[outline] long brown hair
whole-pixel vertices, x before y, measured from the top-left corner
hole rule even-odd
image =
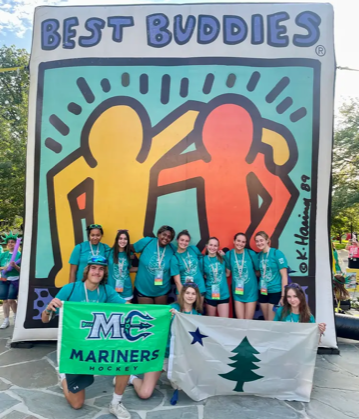
[[[119,237],[123,234],[125,235],[128,241],[128,242],[125,248],[125,252],[128,260],[129,265],[130,263],[130,237],[128,231],[129,230],[118,230],[113,247],[113,259],[115,264],[119,263],[118,262],[119,245],[118,244]]]
[[[221,256],[217,250],[216,255],[216,256],[220,263],[223,263],[223,259],[222,254]],[[216,237],[210,237],[207,242],[207,246],[210,240],[216,240],[218,243],[218,248],[220,245],[220,243],[218,238]],[[207,247],[206,254],[207,255],[209,254],[208,249]]]
[[[350,295],[348,291],[345,288],[345,279],[343,275],[342,275],[336,274],[338,275],[334,275],[333,281],[334,293],[337,300],[338,301],[344,301],[350,299]]]
[[[103,285],[107,284],[108,274],[108,267],[106,266],[104,266],[104,275],[102,279],[99,284],[99,285]],[[89,271],[91,265],[87,265],[83,272],[83,275],[82,282],[84,282],[86,281],[88,277]]]
[[[296,296],[300,302],[299,309],[300,323],[308,323],[310,320],[311,312],[306,300],[305,294],[302,288],[299,284],[295,283],[291,283],[285,287],[284,297],[283,302],[283,308],[281,316],[281,320],[286,317],[292,312],[290,303],[288,303],[287,296],[289,290],[293,290]]]
[[[185,302],[184,301],[184,296],[185,292],[188,288],[192,288],[195,290],[196,294],[196,300],[194,304],[193,303],[194,308],[197,312],[202,313],[203,309],[202,304],[202,300],[200,292],[198,287],[197,284],[193,283],[184,283],[182,287],[178,297],[178,303],[180,307],[180,311],[182,312],[183,311]]]

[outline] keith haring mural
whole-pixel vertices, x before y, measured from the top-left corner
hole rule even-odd
[[[313,311],[317,310],[318,270],[330,272],[329,260],[315,243],[319,233],[323,247],[328,246],[326,223],[329,189],[334,63],[331,7],[327,5],[276,4],[211,4],[203,5],[85,7],[57,8],[40,7],[36,10],[31,68],[31,94],[27,189],[28,195],[21,293],[24,308],[16,339],[32,337],[38,339],[54,336],[54,329],[45,330],[40,318],[41,309],[69,279],[70,269],[68,261],[75,245],[87,239],[85,226],[99,222],[104,228],[103,242],[112,246],[117,229],[129,229],[132,241],[155,234],[160,225],[167,224],[179,231],[184,228],[192,232],[192,242],[202,251],[209,236],[218,236],[222,247],[231,247],[235,232],[244,231],[255,251],[254,234],[262,229],[271,236],[272,246],[284,249],[295,280],[305,286]],[[326,54],[318,54],[318,43],[323,44]],[[269,30],[264,31],[264,20]]]

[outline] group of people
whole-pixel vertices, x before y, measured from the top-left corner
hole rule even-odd
[[[234,236],[234,248],[225,253],[220,248],[220,244],[217,238],[213,237],[208,240],[205,256],[194,246],[190,245],[191,235],[186,229],[177,234],[177,246],[171,244],[175,237],[175,230],[169,226],[162,226],[157,233],[157,237],[146,237],[131,245],[128,230],[119,230],[112,248],[101,242],[103,230],[101,225],[93,224],[87,227],[88,240],[74,247],[70,260],[71,265],[69,283],[63,287],[42,313],[42,321],[47,324],[61,307],[63,301],[112,303],[127,304],[135,300],[140,304],[167,304],[167,298],[171,288],[171,277],[176,285],[178,297],[176,302],[168,306],[173,316],[178,312],[194,315],[201,315],[205,306],[206,315],[228,317],[230,297],[231,293],[234,300],[236,317],[242,319],[253,319],[256,303],[260,303],[265,320],[316,323],[307,304],[304,292],[300,285],[294,283],[288,284],[287,263],[285,256],[281,251],[270,247],[270,240],[265,232],[257,232],[255,239],[259,254],[248,248],[246,234],[239,233]],[[115,390],[108,410],[119,419],[129,419],[130,414],[122,403],[123,393],[128,383],[132,385],[140,398],[150,398],[162,371],[145,373],[142,379],[135,376],[117,376],[114,380]],[[93,382],[93,376],[60,374],[61,384],[66,398],[71,406],[77,410],[83,405],[85,398],[85,388]],[[169,353],[169,340],[163,370],[167,371],[167,361]],[[130,272],[137,272],[133,289]],[[319,324],[320,333],[324,333],[326,324]],[[227,278],[232,274],[232,286],[229,288]],[[135,254],[140,254],[138,265]]]
[[[247,236],[243,233],[238,233],[234,236],[233,249],[225,253],[220,248],[219,240],[212,236],[207,243],[205,256],[200,252],[196,246],[190,245],[191,234],[185,229],[176,236],[177,246],[172,243],[175,238],[175,230],[169,226],[162,226],[157,233],[157,237],[146,237],[131,245],[128,230],[118,230],[112,248],[102,242],[103,230],[101,225],[93,224],[87,227],[88,240],[76,246],[73,251],[69,262],[71,266],[69,282],[81,281],[89,256],[102,256],[108,258],[108,284],[114,288],[124,300],[131,302],[134,298],[140,304],[167,304],[168,295],[171,289],[171,279],[173,278],[178,294],[185,283],[191,282],[198,287],[208,315],[212,316],[217,314],[222,317],[229,317],[230,295],[235,301],[235,316],[240,319],[253,319],[257,303],[259,301],[265,320],[273,320],[275,313],[272,308],[283,303],[285,287],[288,283],[287,262],[283,253],[279,250],[270,247],[270,240],[266,232],[258,232],[255,237],[256,245],[261,252],[257,253],[247,247]],[[133,289],[130,274],[136,271],[136,276]],[[232,275],[232,286],[230,290],[227,278]],[[141,254],[137,265],[136,261],[134,254]]]

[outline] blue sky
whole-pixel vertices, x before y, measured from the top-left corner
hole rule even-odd
[[[0,0],[0,45],[14,45],[19,48],[24,48],[30,51],[31,47],[32,23],[35,6],[46,5],[71,5],[108,4],[163,3],[181,3],[181,1],[166,2],[165,0]],[[339,66],[348,67],[359,69],[359,56],[357,43],[359,38],[358,20],[359,12],[359,0],[333,0],[330,2],[334,6],[335,18],[335,42],[337,62]],[[359,72],[338,71],[336,83],[336,107],[346,100],[350,97],[359,97]],[[308,3],[327,3],[327,1],[321,0],[313,1],[309,0]],[[199,0],[193,1],[189,0],[185,0],[184,3],[197,3],[202,2]],[[258,2],[276,2],[273,0],[258,0]],[[276,1],[280,3],[296,2],[292,0],[285,1]],[[247,4],[256,1],[246,0]]]

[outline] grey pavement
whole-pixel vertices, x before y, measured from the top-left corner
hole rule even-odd
[[[131,412],[133,419],[220,419],[224,418],[259,419],[341,419],[359,418],[359,342],[339,339],[340,355],[317,355],[313,392],[310,403],[279,401],[275,399],[246,396],[223,396],[213,397],[201,402],[195,402],[180,391],[178,404],[174,407],[169,404],[173,391],[164,373],[153,396],[148,400],[141,400],[136,396],[132,387],[128,387],[124,396],[124,404]],[[56,343],[39,343],[31,349],[11,349],[9,345],[13,326],[0,331],[0,418],[5,419],[93,419],[110,419],[115,417],[108,413],[107,408],[113,392],[112,378],[103,376],[95,378],[95,383],[87,389],[85,406],[80,410],[71,409],[64,398],[61,389],[57,386],[56,359]],[[2,322],[2,308],[0,308],[0,321]]]

